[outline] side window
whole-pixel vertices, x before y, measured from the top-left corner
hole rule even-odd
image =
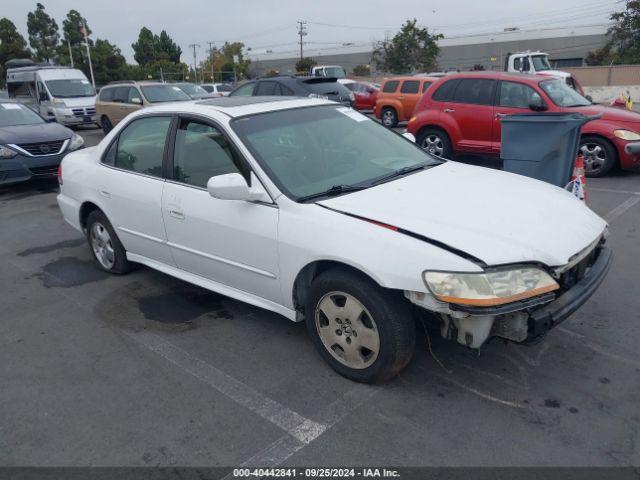
[[[233,92],[232,93],[233,96],[252,96],[255,85],[256,84],[253,82],[249,82],[239,87]]]
[[[452,101],[460,103],[483,105],[492,105],[496,84],[496,80],[486,79],[474,79],[468,78],[466,79],[462,79],[455,90]]]
[[[37,87],[38,95],[39,99],[44,101],[49,100],[50,100],[49,96],[42,82],[38,81],[37,83]]]
[[[405,80],[402,84],[400,92],[402,93],[411,94],[415,94],[419,92],[419,84],[420,82],[416,80]]]
[[[116,87],[113,96],[113,101],[119,103],[126,103],[128,98],[129,87]]]
[[[115,163],[116,167],[135,172],[158,177],[162,177],[162,167],[166,138],[171,122],[171,117],[147,117],[133,121],[120,133],[116,148]]]
[[[276,83],[272,81],[260,81],[257,85],[253,94],[256,96],[267,96],[276,94]]]
[[[385,83],[382,90],[384,93],[392,93],[396,91],[399,83],[399,81],[391,81],[385,82]]]
[[[134,103],[133,100],[134,99],[142,100],[141,95],[137,88],[131,87],[130,87],[128,91],[127,99],[127,103]]]
[[[217,128],[210,125],[187,119],[181,119],[176,136],[173,162],[174,166],[173,178],[182,183],[205,188],[209,179],[214,176],[231,173],[242,173],[239,164],[238,158],[230,144]]]
[[[528,109],[531,102],[540,102],[540,96],[534,89],[527,85],[517,82],[502,81],[500,87],[498,105],[504,107],[521,108]]]
[[[294,93],[292,89],[291,89],[287,86],[281,83],[279,83],[280,93],[280,95],[287,96],[294,96]]]
[[[424,82],[422,86],[422,93],[425,93],[427,89],[431,86],[432,82]]]
[[[450,101],[453,95],[453,93],[459,81],[458,79],[452,79],[454,80],[449,80],[443,83],[436,91],[431,98],[436,101],[444,101],[442,102]]]
[[[514,61],[514,69],[519,72],[522,66],[522,58],[515,58]]]
[[[109,102],[113,101],[114,97],[114,93],[115,89],[113,88],[103,88],[100,92],[99,96],[99,100]]]

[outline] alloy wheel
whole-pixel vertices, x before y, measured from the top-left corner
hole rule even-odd
[[[585,173],[590,174],[598,173],[599,171],[603,169],[607,162],[607,152],[602,146],[594,142],[588,142],[580,145],[580,152],[583,156],[585,169]]]
[[[385,110],[382,115],[382,122],[385,126],[390,127],[394,125],[395,121],[395,115],[393,111],[391,110]]]
[[[105,269],[110,270],[112,269],[115,263],[115,254],[111,238],[107,229],[100,222],[94,222],[91,227],[90,234],[90,241],[93,252],[99,262]]]
[[[420,146],[432,155],[442,157],[444,152],[444,144],[442,138],[434,133],[426,135]]]
[[[357,369],[363,369],[372,365],[378,357],[380,346],[380,338],[377,326],[372,316],[360,301],[346,292],[334,291],[324,295],[317,304],[315,314],[315,324],[320,338],[325,348],[336,360],[350,368]]]

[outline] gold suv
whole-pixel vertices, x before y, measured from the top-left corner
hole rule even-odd
[[[114,126],[130,113],[144,107],[159,103],[191,100],[191,98],[178,87],[174,85],[160,82],[116,81],[102,87],[96,100],[96,116],[106,135]]]

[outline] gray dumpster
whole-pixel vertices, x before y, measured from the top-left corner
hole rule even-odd
[[[601,116],[586,116],[580,113],[526,113],[503,116],[501,120],[501,156],[505,171],[523,175],[550,183],[563,188],[570,180],[575,159],[578,153],[581,127],[588,122]]]

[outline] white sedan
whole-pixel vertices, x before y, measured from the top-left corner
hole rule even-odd
[[[353,110],[325,100],[264,97],[230,97],[190,103],[164,105],[137,111],[118,124],[97,146],[66,155],[61,167],[58,203],[66,221],[85,234],[98,267],[118,275],[127,272],[134,261],[199,286],[278,313],[293,321],[305,320],[311,337],[322,357],[341,375],[362,382],[382,381],[393,377],[411,360],[416,338],[415,316],[420,313],[440,323],[442,335],[477,350],[492,335],[523,343],[537,341],[585,302],[598,287],[610,267],[613,255],[605,243],[607,223],[566,191],[525,177],[433,158],[410,141]]]

